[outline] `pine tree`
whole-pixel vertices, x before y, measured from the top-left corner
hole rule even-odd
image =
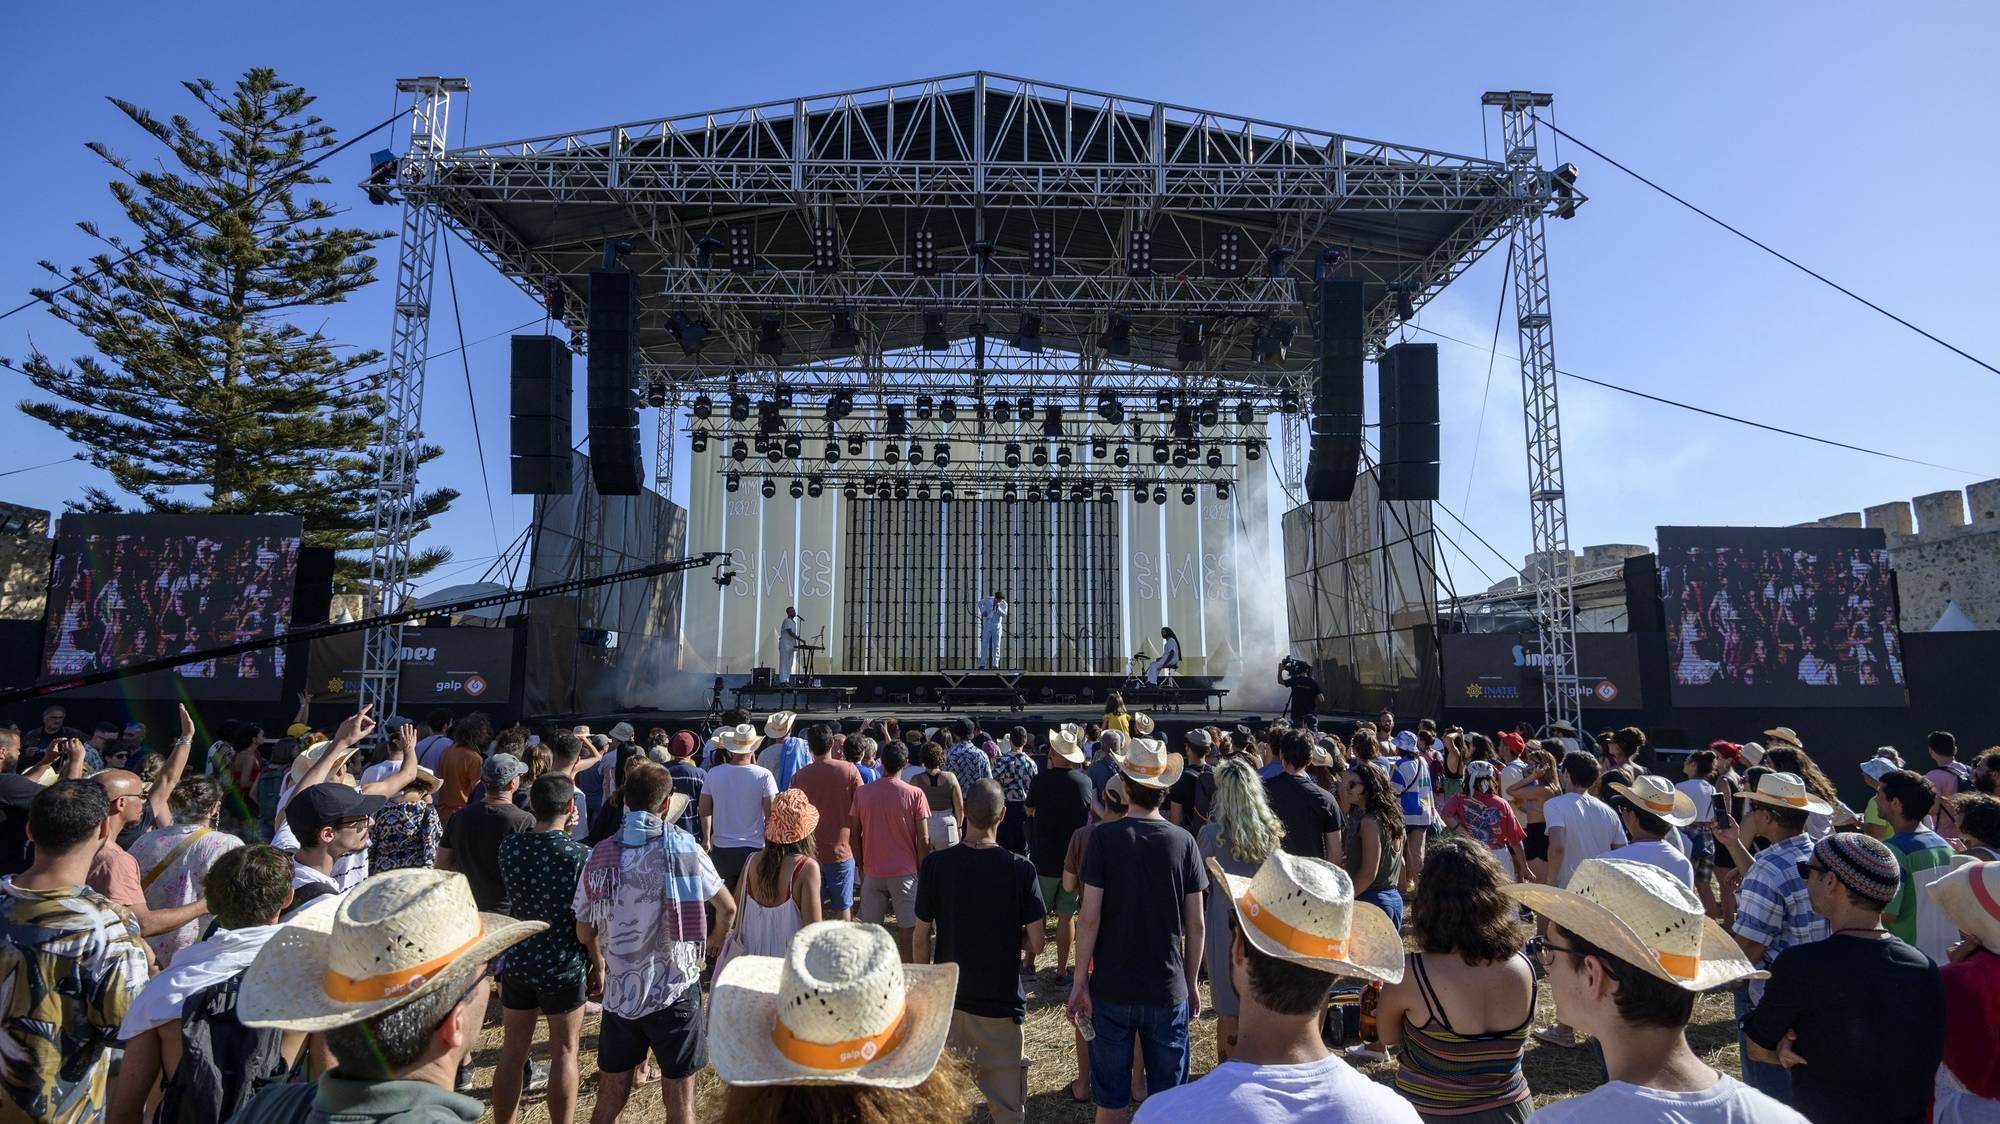
[[[348,349],[320,334],[321,307],[340,303],[375,279],[374,244],[389,235],[334,224],[341,211],[310,191],[328,180],[303,166],[337,142],[334,128],[307,112],[315,98],[266,69],[251,69],[227,92],[205,79],[183,83],[212,123],[176,114],[164,122],[137,104],[114,98],[111,103],[167,150],[168,161],[131,162],[100,142],[88,146],[119,173],[108,186],[132,233],[106,233],[92,220],[77,225],[106,246],[83,267],[41,266],[73,285],[59,292],[36,291],[52,314],[81,333],[94,352],[64,363],[37,350],[21,365],[33,383],[60,401],[23,401],[21,410],[70,436],[132,502],[93,487],[80,507],[185,513],[292,514],[303,518],[306,544],[343,551],[338,570],[343,589],[366,574],[375,490],[369,446],[379,414],[384,359],[379,351]],[[418,533],[457,496],[449,488],[415,495]],[[433,569],[450,555],[436,548],[412,555],[413,575]],[[426,446],[420,463],[440,453]]]

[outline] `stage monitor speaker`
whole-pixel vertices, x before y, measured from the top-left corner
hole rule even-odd
[[[1351,498],[1360,457],[1364,390],[1363,371],[1365,355],[1365,308],[1363,283],[1356,280],[1326,280],[1319,283],[1319,304],[1316,328],[1316,373],[1306,475],[1307,500],[1317,502],[1342,502]]]
[[[587,406],[593,482],[600,495],[636,495],[641,492],[643,471],[638,428],[638,399],[636,393],[638,306],[637,275],[624,270],[598,271],[590,273],[587,372]]]
[[[1383,351],[1378,366],[1378,399],[1380,418],[1380,466],[1381,498],[1388,500],[1437,500],[1439,496],[1439,413],[1438,352],[1436,344],[1399,343]]]
[[[572,357],[564,341],[549,335],[522,335],[512,337],[510,384],[510,473],[512,494],[567,494],[571,489],[571,429]]]

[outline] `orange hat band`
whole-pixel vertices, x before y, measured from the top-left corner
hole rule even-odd
[[[1661,803],[1641,798],[1639,802],[1650,811],[1662,814],[1669,814],[1673,812],[1675,805],[1674,801],[1670,800]]]
[[[799,1066],[821,1071],[842,1071],[856,1069],[895,1049],[909,1034],[911,1027],[906,1007],[899,1011],[890,1026],[880,1033],[830,1044],[809,1042],[795,1036],[781,1019],[774,1023],[771,1040],[781,1055]]]
[[[1315,959],[1346,959],[1348,941],[1344,938],[1332,938],[1306,932],[1276,917],[1263,908],[1247,889],[1236,903],[1239,910],[1258,930],[1291,952]]]
[[[1695,979],[1699,971],[1700,960],[1698,956],[1677,954],[1655,951],[1654,955],[1659,964],[1671,975],[1678,979],[1687,980]]]
[[[1129,758],[1125,758],[1119,763],[1128,771],[1143,776],[1158,776],[1166,771],[1166,765],[1149,765],[1141,764]]]
[[[324,973],[323,986],[326,996],[337,1001],[351,1003],[365,1003],[393,997],[421,986],[436,973],[476,945],[485,936],[482,923],[481,929],[463,944],[440,956],[405,969],[363,978],[352,978],[328,969]]]

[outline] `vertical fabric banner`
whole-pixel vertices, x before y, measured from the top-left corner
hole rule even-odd
[[[1170,486],[1168,503],[1162,513],[1164,528],[1164,547],[1162,573],[1165,594],[1163,623],[1174,630],[1183,648],[1183,669],[1190,673],[1197,673],[1204,650],[1201,637],[1203,620],[1201,579],[1200,492],[1207,485],[1195,485],[1197,503],[1183,503],[1181,486]],[[1164,642],[1156,629],[1146,638],[1155,654],[1163,649]]]
[[[1201,659],[1198,669],[1190,667],[1190,673],[1234,676],[1240,674],[1242,643],[1239,628],[1236,576],[1235,504],[1242,494],[1242,467],[1239,449],[1230,449],[1228,466],[1231,479],[1230,495],[1219,499],[1211,485],[1199,499],[1202,590],[1202,622]]]
[[[1163,556],[1163,508],[1151,502],[1150,496],[1144,503],[1132,498],[1126,498],[1128,528],[1126,572],[1127,631],[1119,655],[1130,667],[1130,657],[1141,652],[1157,655],[1161,649],[1159,630],[1166,618],[1166,562]],[[1133,480],[1146,482],[1149,490],[1158,473],[1149,469],[1134,472]]]
[[[836,519],[838,486],[826,489],[819,497],[808,496],[800,502],[798,542],[797,586],[793,601],[803,621],[801,636],[804,641],[827,649],[813,654],[815,670],[822,674],[837,670],[834,659],[840,634],[835,593],[841,580],[836,547]],[[782,605],[777,609],[777,619],[782,619]],[[804,655],[800,657],[801,674],[804,667]]]
[[[798,574],[797,544],[800,501],[792,498],[786,490],[786,482],[780,480],[776,496],[762,500],[762,549],[755,575],[758,599],[758,619],[756,631],[757,665],[777,667],[777,634],[786,607],[795,604]]]
[[[721,492],[723,547],[731,556],[730,566],[738,575],[722,597],[718,672],[746,675],[757,662],[758,601],[759,571],[761,560],[762,503],[756,479],[745,478],[737,492]]]
[[[719,471],[724,442],[712,438],[704,452],[689,454],[689,532],[685,552],[690,555],[724,549],[723,520],[723,481]],[[719,668],[722,603],[727,594],[710,582],[706,571],[685,574],[682,654],[681,669],[707,673]]]

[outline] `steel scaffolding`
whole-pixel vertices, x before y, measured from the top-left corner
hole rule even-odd
[[[376,469],[369,580],[370,617],[400,611],[410,594],[411,539],[416,521],[416,472],[422,439],[422,405],[437,239],[441,226],[439,213],[423,196],[421,187],[434,181],[446,147],[451,94],[470,90],[464,79],[430,76],[397,80],[397,93],[412,98],[409,145],[397,164],[396,185],[403,195],[394,309],[387,371],[384,378],[382,412],[371,453]],[[380,721],[396,711],[403,623],[395,621],[365,630],[359,700]]]

